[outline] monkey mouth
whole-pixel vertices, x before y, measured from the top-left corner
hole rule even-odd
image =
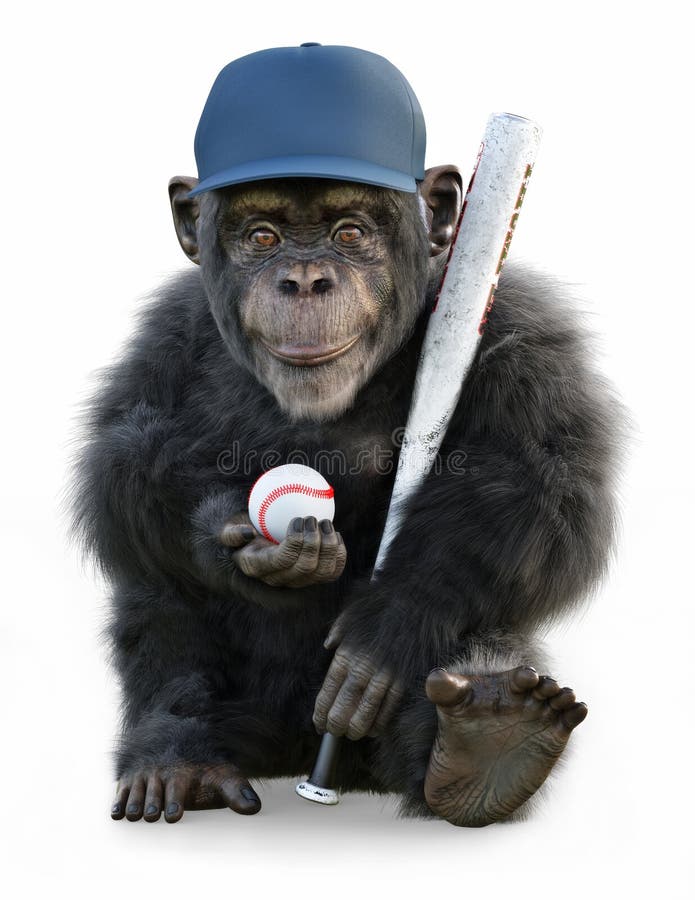
[[[290,344],[283,344],[279,346],[273,346],[260,339],[264,347],[275,357],[295,366],[317,366],[338,358],[349,350],[359,339],[360,335],[356,335],[343,344],[337,347],[319,343],[310,345]]]

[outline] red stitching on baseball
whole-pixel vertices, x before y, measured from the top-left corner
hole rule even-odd
[[[320,499],[331,499],[334,495],[334,489],[330,486],[326,489],[312,488],[301,484],[293,483],[274,488],[265,498],[262,503],[259,510],[259,522],[263,535],[268,539],[274,543],[279,543],[269,532],[266,525],[266,513],[273,502],[280,497],[292,493],[296,493]]]

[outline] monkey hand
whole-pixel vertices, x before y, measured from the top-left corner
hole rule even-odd
[[[228,807],[239,814],[248,815],[257,813],[261,807],[260,799],[249,783],[233,764],[198,765],[182,763],[165,766],[151,766],[131,771],[120,778],[111,812],[112,818],[136,821],[142,818],[149,822],[157,821],[164,810],[165,820],[170,823],[179,821],[185,809],[192,810],[211,809]]]
[[[289,524],[286,536],[279,545],[269,541],[256,531],[247,515],[243,513],[236,516],[226,522],[219,537],[222,544],[237,549],[233,556],[234,563],[245,575],[258,579],[271,586],[298,588],[337,580],[343,572],[346,561],[346,549],[342,538],[327,518],[318,523],[315,517],[295,518]]]
[[[378,665],[368,652],[353,650],[341,640],[341,620],[339,617],[324,644],[328,648],[338,646],[315,703],[313,722],[319,733],[329,732],[336,735],[344,735],[353,740],[381,734],[404,696],[400,681],[389,667]]]

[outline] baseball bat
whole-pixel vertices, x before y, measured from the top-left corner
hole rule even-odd
[[[372,578],[378,575],[401,524],[407,502],[430,471],[459,398],[465,377],[472,363],[490,311],[501,270],[506,259],[541,137],[541,128],[533,121],[503,112],[489,118],[474,171],[468,187],[438,294],[430,316],[420,355],[408,419],[402,442],[392,495]],[[308,780],[297,785],[296,792],[306,799],[329,805],[338,803],[337,792],[331,787],[340,743],[340,737],[327,733],[323,737],[316,762]]]

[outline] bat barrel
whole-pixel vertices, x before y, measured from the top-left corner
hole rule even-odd
[[[382,566],[390,546],[401,524],[406,501],[414,493],[430,471],[459,398],[464,380],[473,360],[491,308],[500,273],[507,255],[540,140],[542,130],[534,121],[503,112],[489,117],[477,162],[466,193],[457,229],[436,302],[431,314],[421,351],[408,420],[404,434],[388,515],[375,566],[377,573]]]

